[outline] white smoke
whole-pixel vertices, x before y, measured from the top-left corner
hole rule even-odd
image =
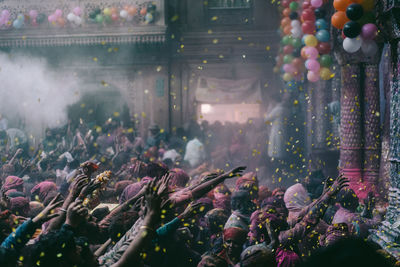
[[[29,136],[40,136],[46,127],[55,127],[67,124],[67,106],[79,100],[80,96],[78,80],[72,73],[58,73],[51,68],[44,59],[23,55],[13,55],[0,53],[0,113],[9,120],[11,127],[23,127]]]

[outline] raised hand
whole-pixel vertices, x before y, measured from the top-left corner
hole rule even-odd
[[[53,210],[58,207],[63,203],[63,199],[61,198],[61,194],[57,194],[52,200],[45,208],[43,211],[42,211],[34,218],[31,220],[36,224],[41,225],[46,222],[60,215],[54,211],[56,210]]]
[[[73,227],[77,227],[81,222],[85,220],[85,219],[88,214],[88,209],[82,205],[82,201],[81,200],[77,200],[71,204],[68,208],[67,213],[66,224],[67,224]]]
[[[330,194],[328,195],[332,196],[336,195],[339,191],[345,187],[347,187],[349,182],[347,178],[342,175],[340,175],[333,183],[328,189],[327,194]]]
[[[82,190],[89,182],[89,180],[87,176],[83,174],[76,176],[71,188],[70,194],[72,197],[74,199],[78,197]]]
[[[180,216],[182,220],[187,220],[191,218],[197,214],[201,214],[204,210],[204,204],[200,203],[193,203],[193,202],[189,204],[184,211],[185,212],[182,212]]]
[[[240,176],[247,167],[245,166],[241,166],[237,167],[233,169],[226,173],[227,174],[229,178],[234,177]]]

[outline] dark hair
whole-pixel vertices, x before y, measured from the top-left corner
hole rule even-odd
[[[16,266],[17,260],[17,255],[16,250],[3,247],[0,247],[0,266],[8,267],[9,266]]]
[[[100,221],[106,217],[110,212],[109,208],[108,207],[102,207],[104,208],[99,208],[95,209],[92,213],[92,216],[96,218],[97,221]]]
[[[382,256],[368,243],[361,239],[350,238],[338,241],[331,245],[313,254],[307,261],[300,265],[300,267],[318,267],[323,265],[325,267],[353,267],[357,266],[370,267],[389,267],[390,265],[383,256]]]
[[[233,193],[231,199],[231,206],[232,210],[237,210],[244,204],[250,201],[250,195],[248,191],[244,190],[238,190]]]
[[[29,266],[51,267],[56,266],[63,266],[64,263],[68,261],[68,254],[76,248],[76,244],[72,232],[63,230],[54,231],[40,237],[40,238],[32,247]]]
[[[353,190],[349,188],[343,188],[338,194],[336,198],[338,203],[344,208],[345,208],[351,211],[355,211],[357,208],[359,204],[359,200],[357,196]]]

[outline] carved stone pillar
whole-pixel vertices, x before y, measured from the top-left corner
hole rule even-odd
[[[393,80],[391,85],[390,100],[390,144],[389,149],[390,173],[390,186],[388,196],[388,200],[389,204],[385,218],[378,230],[372,232],[370,238],[381,246],[399,260],[400,260],[400,247],[395,244],[400,244],[400,59],[399,55],[400,51],[400,43],[396,43],[397,51],[394,56]]]
[[[364,153],[363,157],[364,161],[363,178],[364,186],[376,193],[376,185],[378,181],[379,174],[381,141],[380,120],[380,103],[379,80],[379,68],[378,64],[366,64],[364,68],[364,111],[363,122],[364,144]]]
[[[361,183],[362,175],[362,136],[361,113],[361,104],[360,106],[361,97],[360,78],[361,72],[359,64],[346,64],[341,66],[342,87],[341,90],[341,112],[340,135],[340,163],[339,165],[341,173],[345,175],[350,181],[350,187],[355,191],[357,195],[362,187]]]

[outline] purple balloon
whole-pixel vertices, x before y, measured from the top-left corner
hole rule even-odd
[[[80,16],[82,13],[82,11],[80,7],[76,7],[73,9],[73,13],[77,16]]]
[[[362,38],[366,40],[370,40],[374,39],[377,35],[378,31],[378,29],[376,25],[371,23],[367,23],[369,24],[365,24],[362,28],[362,30],[361,34]]]
[[[53,15],[48,16],[48,21],[51,23],[56,21],[57,19],[56,15],[52,14]]]
[[[294,69],[293,65],[289,64],[285,64],[283,65],[283,69],[286,73],[290,73],[291,74],[295,72],[295,67]]]

